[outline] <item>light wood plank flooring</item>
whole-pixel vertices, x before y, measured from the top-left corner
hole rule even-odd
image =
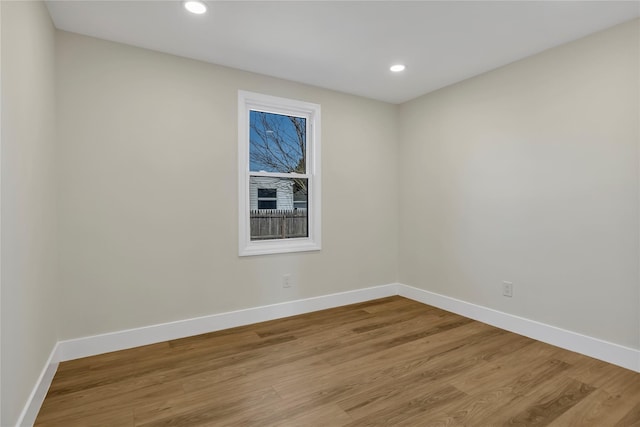
[[[640,374],[399,297],[393,297],[62,363],[59,368],[35,424],[39,426],[353,426],[376,425],[403,426],[640,426]]]

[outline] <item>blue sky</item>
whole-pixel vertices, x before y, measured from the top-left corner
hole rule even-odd
[[[296,129],[289,116],[272,113],[261,112],[251,110],[250,115],[250,171],[282,172],[286,173],[296,168],[305,154],[301,152]],[[306,119],[298,118],[302,125],[306,127]],[[306,141],[302,142],[306,150]]]

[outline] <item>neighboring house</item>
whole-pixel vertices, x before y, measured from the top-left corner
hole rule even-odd
[[[254,177],[250,178],[250,210],[276,209],[281,210],[294,210],[294,193],[293,189],[294,183],[291,179],[285,179],[269,177]]]
[[[301,209],[307,209],[308,203],[308,196],[306,192],[306,191],[299,190],[293,193],[293,201],[294,209],[298,210]]]
[[[258,210],[271,209],[284,210],[307,209],[307,194],[303,191],[295,191],[294,181],[290,179],[267,177],[259,177],[253,176],[250,180],[250,210]]]
[[[293,179],[276,177],[252,176],[250,180],[249,190],[250,202],[250,240],[264,240],[308,237],[307,197],[306,192],[300,190],[296,191],[297,187]]]

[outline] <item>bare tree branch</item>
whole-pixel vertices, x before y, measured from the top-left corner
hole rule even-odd
[[[306,120],[302,118],[262,112],[252,112],[250,145],[250,163],[270,172],[289,173],[306,173]],[[307,179],[297,179],[294,180],[294,192],[302,191],[307,196]]]

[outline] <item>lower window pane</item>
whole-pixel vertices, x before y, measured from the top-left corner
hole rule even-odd
[[[269,240],[308,237],[308,179],[298,179],[255,176],[250,176],[250,230],[251,240]]]
[[[259,198],[258,203],[258,209],[261,210],[269,209],[270,210],[277,209],[277,201],[275,200],[260,200]]]

